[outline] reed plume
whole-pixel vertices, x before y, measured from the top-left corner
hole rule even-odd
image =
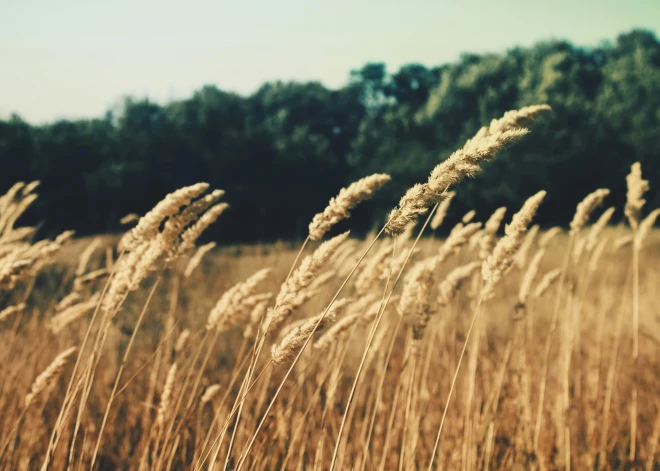
[[[210,242],[206,244],[199,247],[198,248],[195,253],[190,259],[184,271],[184,277],[189,278],[192,273],[200,264],[203,257],[217,245],[215,242]]]
[[[389,215],[386,230],[389,234],[394,235],[400,234],[408,224],[416,220],[419,215],[424,214],[434,205],[440,202],[444,199],[449,188],[465,178],[476,175],[479,171],[482,164],[491,160],[501,150],[525,136],[529,131],[525,128],[520,127],[520,123],[530,123],[540,114],[550,110],[549,105],[536,105],[508,112],[498,120],[493,120],[489,127],[482,127],[479,132],[460,149],[434,168],[426,184],[414,185],[401,199],[398,206]]]
[[[317,315],[309,319],[286,335],[279,344],[273,346],[271,351],[273,363],[277,365],[292,360],[296,355],[299,349],[313,332],[321,330],[345,310],[351,300],[344,298],[334,302],[327,312],[324,310]]]
[[[271,268],[266,268],[258,271],[243,282],[237,283],[223,294],[209,314],[206,326],[206,330],[219,329],[224,329],[245,319],[249,315],[260,300],[249,299],[255,292],[257,288],[268,276],[271,272]]]
[[[156,426],[163,427],[168,416],[168,412],[170,408],[170,404],[174,387],[174,383],[176,378],[177,364],[175,361],[169,368],[159,405],[157,413]]]
[[[6,320],[11,316],[22,311],[26,308],[26,303],[21,303],[16,305],[10,306],[0,311],[0,323],[4,322]]]
[[[209,186],[207,183],[198,183],[193,185],[184,187],[169,194],[162,200],[150,211],[138,221],[137,225],[122,238],[119,245],[119,251],[129,251],[133,250],[140,244],[158,234],[161,223],[166,219],[173,216],[179,212],[180,208],[187,205],[195,198],[199,196],[207,190]]]
[[[311,240],[320,240],[326,234],[329,229],[340,221],[350,217],[350,211],[360,203],[368,198],[392,178],[386,174],[374,174],[363,178],[340,190],[337,196],[331,199],[324,211],[315,215],[312,221],[309,225],[309,236]]]
[[[519,248],[528,225],[529,225],[546,193],[545,191],[540,191],[526,201],[520,211],[514,215],[510,224],[505,227],[505,235],[496,245],[491,254],[484,262],[482,266],[482,274],[485,284],[482,293],[483,296],[489,296],[495,286],[499,282],[505,271],[513,264],[513,256]]]
[[[601,205],[606,196],[610,193],[610,189],[598,189],[588,195],[577,205],[576,211],[570,225],[570,234],[574,236],[581,231],[588,221],[591,214],[597,207]]]
[[[432,230],[436,230],[441,225],[445,218],[452,200],[455,196],[455,191],[447,191],[444,198],[439,204],[437,209],[432,218],[430,224]]]
[[[505,207],[501,207],[494,211],[485,224],[480,236],[479,237],[479,256],[482,260],[488,257],[493,248],[493,243],[498,230],[505,215],[507,208]]]
[[[76,351],[77,347],[70,347],[59,354],[47,368],[37,377],[33,383],[29,393],[24,397],[24,405],[26,409],[29,407],[37,396],[52,389],[61,375],[70,356]]]
[[[541,297],[559,277],[562,271],[561,268],[557,268],[548,272],[542,277],[537,286],[533,294],[535,298]]]
[[[447,306],[455,296],[463,283],[468,279],[478,270],[481,265],[481,262],[472,262],[453,269],[440,284],[438,288],[438,294],[437,301],[440,306]]]
[[[267,329],[276,329],[282,325],[294,310],[297,304],[296,299],[304,289],[308,287],[321,270],[336,251],[347,238],[350,233],[347,231],[323,243],[314,251],[312,255],[308,256],[302,261],[300,265],[285,282],[281,287],[276,299],[276,306],[270,310],[267,316],[265,327]]]
[[[631,227],[636,230],[639,224],[641,210],[646,201],[642,196],[649,190],[649,182],[642,179],[641,164],[637,162],[632,164],[630,173],[626,176],[627,188],[627,198],[624,213],[628,219]]]

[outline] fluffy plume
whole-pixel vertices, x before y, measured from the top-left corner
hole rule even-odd
[[[593,250],[591,256],[588,266],[588,271],[593,274],[597,269],[597,267],[605,247],[607,245],[608,239],[603,237],[597,244]]]
[[[527,261],[527,256],[529,252],[540,229],[538,225],[533,225],[529,230],[525,236],[521,245],[514,257],[514,261],[517,266],[521,268],[525,266]]]
[[[616,239],[613,245],[613,251],[616,252],[633,243],[634,237],[631,235],[620,236],[617,240]]]
[[[555,237],[563,232],[562,228],[556,226],[549,229],[542,234],[539,239],[539,248],[546,248],[549,244]]]
[[[206,326],[207,330],[218,329],[224,329],[229,326],[234,325],[247,318],[254,308],[256,304],[260,301],[250,297],[254,294],[258,286],[267,278],[271,271],[270,267],[258,271],[243,282],[237,283],[223,294],[209,314]]]
[[[95,238],[85,249],[81,254],[79,259],[77,269],[76,267],[75,275],[79,277],[85,274],[86,269],[90,259],[94,251],[99,247],[101,242],[99,238]]]
[[[184,252],[193,248],[197,240],[206,229],[217,220],[220,215],[222,215],[229,206],[227,203],[220,203],[213,206],[206,212],[189,228],[181,235],[182,242],[178,251],[179,255]]]
[[[350,217],[350,211],[361,202],[371,197],[371,195],[391,179],[390,175],[382,174],[374,174],[363,178],[353,183],[346,188],[342,188],[337,196],[331,199],[328,205],[323,212],[316,214],[309,226],[309,235],[311,240],[320,240],[332,226],[344,219]]]
[[[596,222],[592,226],[587,237],[586,242],[585,248],[589,253],[595,248],[605,228],[609,222],[615,210],[614,206],[605,210]]]
[[[101,268],[90,272],[82,276],[78,277],[74,280],[74,285],[73,287],[74,291],[79,291],[83,289],[85,285],[87,285],[109,274],[109,270],[105,268]]]
[[[439,285],[438,292],[438,304],[441,306],[447,306],[455,296],[464,281],[474,274],[478,270],[481,265],[481,262],[473,262],[468,264],[460,266],[452,270]]]
[[[294,329],[284,337],[278,345],[273,345],[271,352],[273,363],[277,365],[290,360],[296,356],[297,352],[305,342],[310,335],[326,326],[330,322],[344,311],[350,300],[344,298],[336,301],[326,313],[325,310]]]
[[[438,254],[438,263],[442,263],[449,255],[458,250],[467,243],[472,236],[480,229],[482,223],[470,223],[457,229],[452,231],[440,248]]]
[[[89,299],[80,303],[72,305],[63,310],[51,318],[49,322],[49,328],[54,334],[58,333],[68,325],[76,320],[81,318],[94,310],[97,306],[100,296],[98,292]]]
[[[534,292],[534,297],[537,298],[543,295],[549,288],[559,277],[561,273],[561,269],[557,268],[550,271],[546,273],[540,281],[536,288]]]
[[[400,250],[398,255],[392,260],[390,265],[384,266],[380,273],[379,278],[382,280],[387,280],[389,276],[396,277],[403,267],[407,260],[409,262],[414,259],[416,255],[420,252],[420,248],[414,248],[411,254],[409,249],[404,247]]]
[[[413,329],[413,336],[414,340],[419,340],[423,337],[423,333],[430,320],[433,313],[430,308],[430,296],[439,262],[438,263],[439,256],[434,256],[416,263],[411,269],[406,278],[406,282],[398,304],[398,311],[400,315],[407,315],[414,316]]]
[[[216,242],[210,242],[206,244],[199,247],[195,253],[190,259],[184,271],[184,277],[189,278],[193,271],[200,265],[201,261],[206,254],[216,246]]]
[[[162,222],[167,218],[173,216],[178,213],[181,207],[189,204],[192,200],[200,195],[210,187],[207,183],[199,183],[194,185],[181,188],[169,194],[162,200],[150,211],[146,215],[141,218],[136,226],[121,239],[119,246],[120,251],[127,250],[133,250],[141,243],[152,238],[159,232],[159,228]]]
[[[190,336],[190,330],[188,329],[184,329],[179,335],[175,344],[174,350],[177,354],[184,350]]]
[[[572,221],[570,224],[570,233],[574,235],[581,231],[588,221],[591,214],[603,201],[606,196],[610,193],[610,189],[599,189],[586,196],[578,205]]]
[[[627,188],[627,199],[624,212],[632,228],[637,229],[639,221],[641,210],[646,201],[643,197],[644,193],[648,191],[649,187],[649,182],[642,179],[641,164],[637,162],[631,165],[631,172],[626,176]]]
[[[1,323],[7,319],[14,314],[15,314],[24,310],[26,306],[25,302],[12,306],[10,306],[0,311],[0,323]]]
[[[392,211],[388,217],[388,219],[386,231],[391,235],[399,235],[405,232],[406,228],[412,224],[416,223],[419,216],[428,212],[430,206],[443,200],[443,195],[432,195],[425,184],[415,184],[413,187],[409,188],[399,202],[399,206]]]
[[[37,377],[33,383],[30,391],[25,397],[24,402],[25,408],[29,407],[30,405],[38,395],[54,387],[57,381],[61,375],[70,356],[76,351],[76,347],[71,347],[58,355],[48,367]]]
[[[140,219],[139,215],[135,213],[129,213],[121,218],[119,221],[121,225],[127,225]]]
[[[200,400],[201,404],[203,404],[207,403],[213,399],[220,391],[221,390],[221,386],[219,384],[215,384],[208,387],[207,387]]]
[[[505,272],[512,264],[514,255],[521,245],[523,237],[526,232],[529,225],[546,193],[545,191],[540,191],[526,201],[520,211],[513,216],[512,221],[505,229],[505,235],[496,245],[492,253],[484,262],[482,266],[482,274],[485,284],[482,295],[486,296],[490,294]]]
[[[476,211],[474,210],[470,210],[462,217],[461,221],[463,224],[467,224],[473,220],[476,214]]]
[[[264,293],[266,298],[256,303],[250,314],[248,324],[243,332],[243,338],[250,338],[254,333],[254,327],[261,322],[262,318],[266,315],[269,301],[272,297],[272,293]]]
[[[312,255],[306,257],[288,279],[282,286],[276,300],[276,306],[268,313],[265,328],[270,329],[277,329],[288,318],[295,308],[296,304],[296,299],[305,288],[307,288],[314,279],[343,242],[347,239],[349,232],[345,232],[323,243],[314,251]]]
[[[489,218],[486,223],[479,239],[479,248],[480,246],[479,256],[483,261],[491,252],[493,248],[493,242],[498,231],[507,209],[506,207],[501,207],[496,210],[493,213]]]
[[[169,368],[158,409],[156,421],[157,426],[161,427],[164,426],[169,410],[173,392],[177,369],[177,363],[173,363]]]
[[[639,224],[638,228],[635,234],[633,242],[635,250],[641,250],[642,247],[645,240],[656,221],[657,218],[660,214],[660,208],[653,211],[643,220]]]
[[[380,274],[384,271],[388,271],[389,265],[388,261],[391,261],[392,248],[390,244],[383,243],[366,261],[363,268],[357,277],[355,284],[356,290],[361,293],[366,293],[376,281],[380,278]],[[406,252],[404,249],[402,252]]]
[[[318,350],[324,350],[329,349],[330,346],[336,344],[339,340],[342,334],[347,331],[361,319],[364,313],[362,312],[354,312],[345,316],[334,324],[330,329],[321,336],[319,340],[314,343],[314,348]]]
[[[537,274],[541,260],[545,252],[545,249],[539,249],[532,259],[526,270],[521,283],[518,296],[518,300],[521,305],[525,305],[527,301],[533,281]]]
[[[455,191],[447,191],[444,198],[439,205],[431,220],[430,225],[432,230],[436,230],[440,226],[444,220],[448,211],[449,206],[455,195]]]
[[[389,215],[386,230],[393,235],[400,234],[408,223],[417,219],[420,214],[424,214],[428,209],[442,200],[450,187],[467,177],[473,176],[479,172],[482,164],[492,159],[500,150],[517,141],[529,132],[526,128],[520,127],[522,123],[529,124],[540,114],[550,110],[549,105],[535,105],[505,113],[501,119],[491,121],[490,126],[481,128],[473,138],[467,141],[463,148],[457,151],[437,166],[432,171],[427,183],[423,185],[416,185],[407,192],[393,211]]]

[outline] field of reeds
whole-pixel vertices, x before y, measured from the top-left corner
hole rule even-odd
[[[565,226],[541,229],[533,223],[546,195],[541,188],[520,208],[500,208],[490,216],[467,212],[458,223],[446,217],[455,190],[501,149],[524,137],[548,106],[534,106],[510,112],[481,129],[476,136],[432,170],[428,181],[410,188],[379,231],[361,239],[335,231],[335,223],[350,217],[350,210],[377,191],[387,191],[388,175],[370,175],[342,190],[309,224],[309,237],[301,244],[231,247],[196,244],[206,227],[219,223],[231,197],[200,183],[172,192],[142,218],[125,218],[132,226],[124,235],[77,239],[69,232],[49,241],[34,236],[36,228],[20,226],[19,218],[36,198],[37,183],[14,185],[0,200],[0,469],[278,470],[589,469],[660,469],[660,372],[659,287],[660,236],[652,229],[659,211],[643,205],[648,186],[637,163],[630,170],[627,201],[609,201],[607,188],[588,193]]]

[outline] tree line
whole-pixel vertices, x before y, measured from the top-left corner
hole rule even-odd
[[[565,41],[544,42],[528,48],[515,48],[501,54],[463,55],[457,62],[430,68],[412,63],[390,73],[382,63],[370,63],[350,73],[350,81],[340,89],[329,89],[318,83],[268,82],[252,95],[242,96],[208,85],[195,92],[190,98],[161,105],[145,99],[124,98],[121,108],[94,119],[63,120],[40,126],[31,125],[16,115],[0,121],[0,191],[4,192],[16,181],[42,180],[41,197],[25,217],[26,222],[42,222],[44,232],[74,229],[83,234],[119,230],[119,219],[129,212],[144,213],[171,190],[202,180],[224,190],[231,207],[214,229],[213,238],[228,242],[248,242],[303,237],[309,221],[341,187],[369,173],[386,172],[394,177],[373,200],[358,209],[349,226],[362,233],[379,224],[409,186],[425,179],[432,168],[470,138],[480,127],[509,110],[531,104],[549,103],[554,113],[537,121],[528,137],[502,154],[478,177],[460,185],[452,211],[457,219],[466,209],[475,209],[483,221],[498,206],[516,208],[534,192],[545,188],[549,194],[537,221],[543,224],[567,223],[580,199],[598,186],[613,190],[608,202],[620,206],[625,199],[625,176],[633,162],[641,161],[644,177],[650,181],[649,207],[660,205],[660,194],[653,190],[660,184],[660,42],[652,32],[635,30],[594,48],[582,48]]]

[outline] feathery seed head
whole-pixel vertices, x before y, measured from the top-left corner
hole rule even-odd
[[[610,189],[598,189],[588,195],[578,204],[572,221],[570,224],[570,231],[571,235],[574,235],[581,231],[586,224],[592,212],[602,203],[606,196],[610,193]]]
[[[646,201],[643,197],[644,193],[649,190],[649,182],[642,179],[641,164],[637,162],[631,165],[631,172],[626,176],[627,188],[627,200],[624,212],[628,219],[632,228],[637,229],[639,221],[641,210]]]
[[[382,174],[374,174],[363,178],[353,183],[346,188],[342,188],[337,196],[331,199],[328,205],[323,212],[316,214],[309,226],[309,234],[311,240],[320,240],[330,228],[343,219],[350,217],[350,210],[369,197],[391,179],[390,175]]]

